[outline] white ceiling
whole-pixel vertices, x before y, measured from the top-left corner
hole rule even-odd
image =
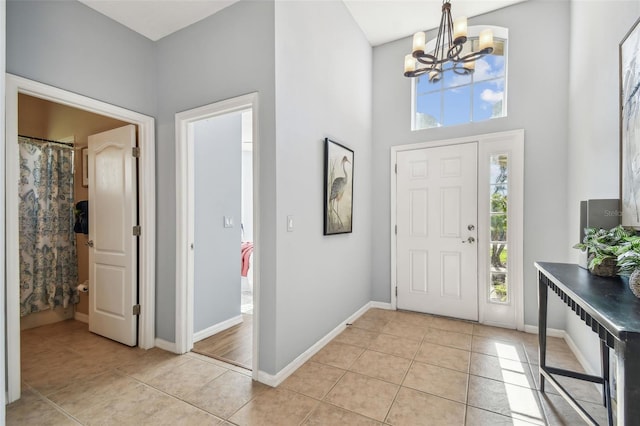
[[[207,17],[238,1],[239,0],[78,0],[86,5],[154,41],[190,25]],[[418,31],[436,28],[440,22],[442,0],[342,0],[373,47],[381,44],[408,36]],[[452,0],[451,8],[453,17],[463,16],[472,17],[526,0]]]

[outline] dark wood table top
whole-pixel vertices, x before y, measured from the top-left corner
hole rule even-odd
[[[635,296],[628,287],[627,281],[619,277],[600,277],[592,274],[587,270],[575,264],[544,262],[536,262],[535,266],[548,278],[603,326],[614,336],[623,341],[640,339],[640,299]]]

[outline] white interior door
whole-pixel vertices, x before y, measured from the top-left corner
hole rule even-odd
[[[477,143],[469,143],[397,152],[397,308],[478,321],[477,232]]]
[[[89,177],[89,271],[90,281],[89,304],[89,330],[93,332],[130,346],[137,345],[137,318],[133,313],[133,307],[137,302],[137,237],[133,235],[133,226],[137,224],[137,184],[136,163],[131,150],[136,146],[136,133],[134,124],[118,128],[88,137]]]

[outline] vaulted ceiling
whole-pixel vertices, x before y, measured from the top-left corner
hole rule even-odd
[[[154,41],[199,21],[229,6],[239,0],[79,0],[84,4]],[[436,28],[440,22],[442,0],[343,0],[348,9],[372,46],[378,45],[408,36],[417,31]],[[526,0],[451,0],[452,15],[472,17]],[[275,0],[279,1],[310,1],[308,0]],[[340,0],[323,0],[327,1],[342,1]]]

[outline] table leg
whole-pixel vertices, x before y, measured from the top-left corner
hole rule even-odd
[[[609,354],[609,349],[604,340],[600,340],[601,350],[601,368],[603,380],[603,405],[607,408],[608,424],[609,426],[613,426],[613,420],[611,402],[610,377]]]
[[[640,339],[632,339],[634,340],[620,341],[616,340],[615,345],[615,355],[617,359],[617,381],[616,385],[617,391],[617,424],[621,425],[636,424],[640,418],[640,385],[640,364],[638,361],[638,355],[640,352]]]
[[[542,370],[546,365],[546,346],[547,312],[548,286],[547,288],[547,278],[540,272],[538,272],[538,323],[539,345],[539,368]],[[540,391],[545,392],[545,379],[541,372],[540,374]]]

